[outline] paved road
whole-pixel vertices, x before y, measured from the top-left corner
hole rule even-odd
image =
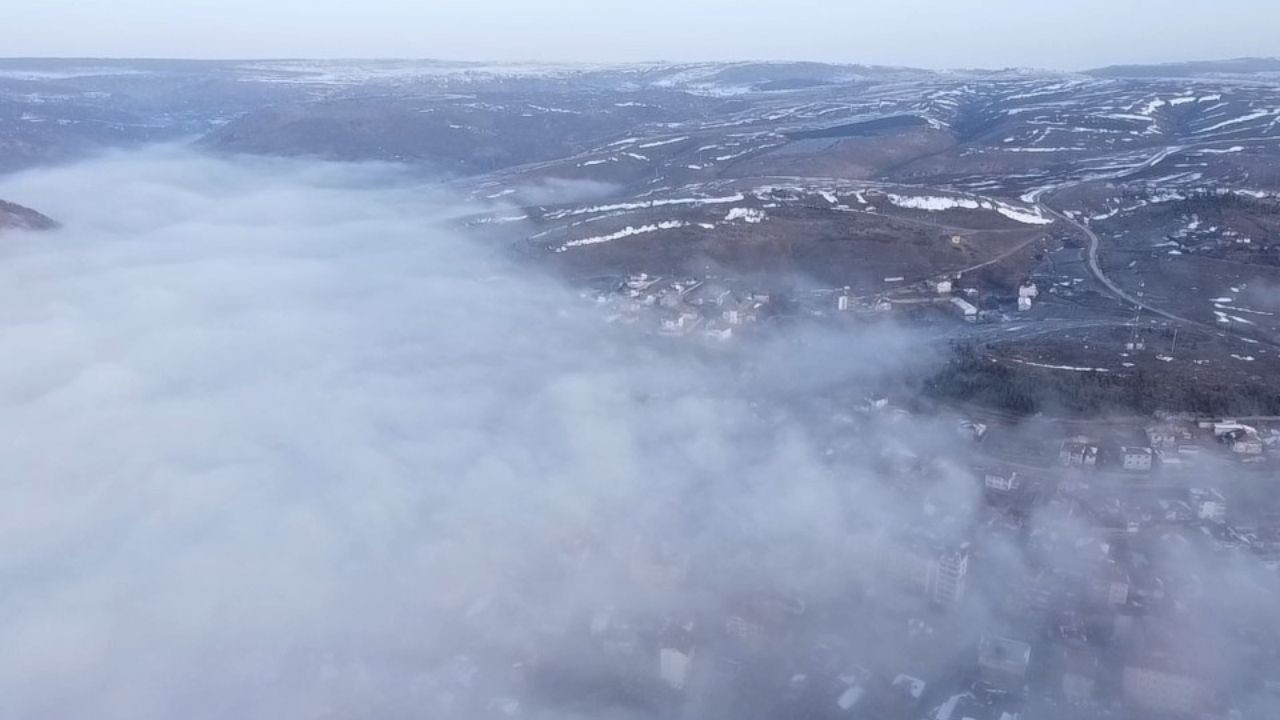
[[[1041,210],[1069,225],[1085,235],[1089,242],[1086,258],[1089,271],[1109,292],[1123,303],[1145,310],[1155,315],[1185,325],[1195,327],[1217,333],[1221,329],[1211,324],[1184,317],[1151,305],[1127,292],[1106,275],[1099,261],[1100,237],[1087,225],[1049,206],[1042,197],[1036,196],[1035,201]],[[1056,188],[1054,192],[1101,179],[1126,179],[1157,165],[1173,154],[1200,147],[1221,144],[1222,140],[1196,144],[1172,146],[1163,149],[1137,166],[1119,171],[1106,176],[1083,179],[1076,182]],[[1280,344],[1266,337],[1256,336],[1234,329],[1237,335],[1274,348],[1280,348]],[[1279,138],[1266,138],[1273,141]]]
[[[1148,311],[1154,314],[1179,323],[1200,327],[1212,331],[1217,329],[1208,324],[1180,316],[1150,305],[1130,294],[1119,286],[1106,275],[1101,267],[1098,256],[1101,241],[1098,235],[1087,225],[1049,207],[1041,202],[1042,211],[1046,212],[1078,230],[1088,238],[1089,244],[1086,256],[1087,265],[1092,275],[1113,295],[1125,303]]]

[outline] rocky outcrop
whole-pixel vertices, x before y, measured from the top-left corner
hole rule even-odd
[[[57,224],[54,220],[38,212],[20,205],[0,200],[0,232],[11,229],[32,230],[45,230],[54,228]]]

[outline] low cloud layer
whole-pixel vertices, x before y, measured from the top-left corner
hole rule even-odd
[[[1095,524],[1108,508],[1054,500],[1025,517],[986,510],[969,451],[952,420],[853,410],[864,397],[934,363],[910,336],[892,329],[831,333],[800,327],[734,350],[654,340],[608,324],[591,304],[495,247],[477,246],[449,228],[468,209],[391,167],[209,158],[158,149],[11,177],[0,182],[0,196],[39,208],[64,224],[51,233],[5,235],[0,248],[0,464],[5,470],[0,528],[0,716],[20,718],[387,718],[768,717],[797,692],[796,678],[919,675],[932,683],[970,666],[981,633],[1036,639],[1039,626],[1006,619],[1048,567],[1087,576],[1116,552]],[[1259,663],[1230,638],[1227,622],[1274,634],[1275,576],[1250,560],[1198,556],[1175,540],[1138,548],[1148,566],[1173,567],[1178,586],[1231,588],[1230,593],[1180,592],[1204,615],[1178,639],[1203,653],[1225,687],[1238,667]],[[955,549],[981,538],[967,597],[942,613],[911,583],[912,543]],[[661,666],[658,646],[687,650],[699,648],[683,694],[670,695],[672,666]],[[820,686],[826,713],[849,690]],[[785,633],[774,636],[772,616],[786,616]]]
[[[7,500],[0,506],[0,635],[0,714],[16,717],[474,717],[475,707],[450,700],[458,663],[496,663],[481,674],[499,699],[557,631],[597,608],[630,604],[657,612],[677,605],[658,588],[632,577],[635,554],[667,553],[707,576],[672,584],[699,604],[770,582],[830,585],[860,548],[848,545],[847,492],[870,492],[838,482],[813,442],[782,408],[762,407],[723,372],[730,362],[654,345],[611,328],[573,294],[448,231],[449,202],[387,168],[212,159],[157,150],[17,176],[0,183],[0,195],[37,206],[64,224],[56,233],[6,236],[0,251],[0,331],[9,349],[0,360],[0,444]],[[766,351],[754,371],[758,388],[802,386],[794,370],[813,376],[802,347],[786,344]],[[887,367],[846,352],[821,380],[871,378]]]

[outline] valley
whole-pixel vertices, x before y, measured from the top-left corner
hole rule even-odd
[[[0,171],[159,142],[188,144],[210,153],[389,163],[440,181],[468,203],[459,227],[593,293],[624,291],[629,277],[658,277],[690,283],[723,282],[770,296],[790,314],[832,322],[909,318],[942,342],[975,343],[985,355],[1030,376],[1060,373],[1055,366],[1088,367],[1163,389],[1170,402],[1183,402],[1189,388],[1206,388],[1205,411],[1230,411],[1234,402],[1207,389],[1243,383],[1261,390],[1257,410],[1280,408],[1280,106],[1280,76],[1263,62],[1104,69],[1091,72],[948,71],[806,63],[719,63],[675,65],[498,65],[420,61],[352,62],[329,61],[223,62],[5,60],[0,69]],[[698,326],[720,340],[749,330],[719,321]],[[682,309],[678,303],[659,310],[674,322]]]

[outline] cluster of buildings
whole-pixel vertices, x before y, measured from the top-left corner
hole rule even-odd
[[[610,321],[632,324],[648,323],[654,325],[653,330],[660,334],[674,336],[700,336],[717,340],[729,340],[756,324],[770,312],[772,299],[770,293],[738,287],[712,278],[664,278],[636,272],[618,284],[594,295],[598,302],[610,305],[614,312],[609,317]]]
[[[778,588],[755,588],[716,598],[714,608],[672,605],[646,612],[607,607],[558,630],[555,641],[531,654],[523,672],[539,694],[589,695],[669,716],[862,720],[1045,720],[1067,719],[1245,720],[1231,685],[1186,637],[1206,601],[1174,559],[1178,553],[1247,558],[1274,572],[1280,565],[1280,510],[1242,502],[1223,468],[1237,469],[1262,482],[1277,474],[1269,463],[1280,448],[1280,426],[1231,419],[1166,416],[1140,427],[1107,422],[1075,426],[1045,443],[1042,461],[1011,462],[985,451],[991,427],[976,421],[960,428],[974,448],[971,467],[981,509],[930,509],[891,537],[878,537],[867,549],[868,587],[850,587],[840,607]],[[782,311],[769,294],[713,278],[664,278],[635,273],[596,295],[617,322],[645,324],[657,334],[726,340]],[[869,298],[838,291],[825,307],[841,313],[882,315],[907,304],[942,307],[974,323],[985,318],[974,297],[945,280]],[[677,594],[696,574],[688,554],[668,549],[627,559],[627,575],[647,592]],[[941,472],[905,440],[880,446],[887,484]],[[1260,633],[1250,638],[1260,658],[1248,681],[1280,702],[1280,638]],[[882,419],[906,413],[877,398],[861,410]],[[1040,294],[1029,281],[1018,289],[1018,309],[1029,310]],[[947,513],[970,522],[958,531],[937,532]],[[508,716],[520,715],[519,704],[504,700],[493,707]]]
[[[1041,293],[1035,282],[1027,279],[1012,296],[983,295],[974,287],[959,288],[956,278],[946,276],[911,284],[899,277],[885,278],[885,290],[870,294],[860,293],[849,287],[833,290],[797,291],[778,298],[776,292],[748,286],[743,281],[709,277],[664,277],[635,272],[620,280],[588,292],[588,296],[610,309],[609,321],[644,326],[656,333],[669,336],[686,336],[728,340],[741,335],[764,319],[783,316],[880,318],[896,313],[930,310],[970,323],[1006,321],[1013,312],[1030,312]]]
[[[1271,450],[1280,452],[1280,429],[1265,429],[1232,419],[1167,417],[1160,422],[1147,426],[1139,433],[1102,425],[1096,432],[1072,434],[1061,442],[1058,458],[1061,466],[1128,473],[1138,475],[1192,472],[1215,459],[1230,460],[1248,465],[1267,464]],[[1117,439],[1117,435],[1127,435],[1122,439]]]
[[[1280,451],[1280,427],[1218,419],[1167,416],[1152,424],[1096,423],[1092,428],[1071,424],[1053,459],[998,462],[984,469],[984,492],[997,511],[984,531],[987,538],[1000,537],[1021,549],[1027,571],[1023,576],[1003,576],[996,606],[1005,617],[1019,617],[1037,630],[1018,637],[1031,648],[1031,668],[1024,694],[1031,701],[1039,696],[1045,716],[1217,720],[1248,718],[1258,702],[1280,707],[1280,628],[1267,619],[1267,592],[1261,589],[1259,614],[1224,614],[1242,588],[1214,587],[1213,575],[1222,573],[1218,583],[1247,578],[1242,587],[1255,588],[1279,580],[1280,552],[1280,476],[1268,462],[1271,452]],[[1023,657],[1020,653],[1002,652],[1002,657]]]
[[[1130,482],[1168,474],[1157,451],[1196,446],[1234,454],[1233,444],[1257,437],[1269,453],[1276,429],[1232,421],[1165,418],[1145,427],[1070,425],[1065,442],[1046,441],[1044,463],[1012,461],[988,445],[1002,430],[972,421],[960,428],[970,455],[950,446],[945,457],[887,443],[854,446],[890,459],[895,469],[876,478],[887,492],[875,494],[896,521],[871,533],[849,536],[857,566],[836,588],[813,595],[775,584],[766,574],[759,585],[731,573],[730,583],[707,592],[705,558],[667,532],[641,539],[607,559],[618,579],[644,597],[643,603],[586,601],[578,616],[528,619],[537,639],[517,665],[479,669],[504,679],[501,692],[476,705],[476,717],[524,717],[527,707],[569,697],[584,714],[630,708],[643,717],[722,717],[820,720],[1250,720],[1250,700],[1280,703],[1280,628],[1253,615],[1224,613],[1234,598],[1220,596],[1200,569],[1231,565],[1244,557],[1275,573],[1280,566],[1280,500],[1244,503],[1232,482],[1279,482],[1269,473],[1246,473],[1246,480],[1183,473],[1169,482]],[[843,434],[879,427],[911,428],[887,400],[877,398],[839,422]],[[972,505],[929,482],[968,463]],[[565,568],[580,567],[596,549],[576,541],[565,546]],[[752,552],[734,550],[714,562],[749,561]],[[1233,644],[1230,663],[1214,653],[1223,641]],[[473,668],[467,674],[469,686],[487,688]],[[919,510],[890,509],[892,496]],[[1111,443],[1091,439],[1110,434]]]
[[[1027,312],[1032,309],[1040,293],[1038,286],[1030,279],[1020,285],[1014,297],[1010,300],[994,296],[983,297],[977,288],[958,288],[955,277],[945,276],[920,283],[905,285],[871,295],[857,294],[850,287],[834,292],[834,309],[838,313],[873,316],[892,312],[896,309],[939,308],[967,322],[992,322],[1004,319],[1007,311],[1015,307],[1018,312]],[[886,285],[892,286],[904,282],[904,278],[885,278]]]

